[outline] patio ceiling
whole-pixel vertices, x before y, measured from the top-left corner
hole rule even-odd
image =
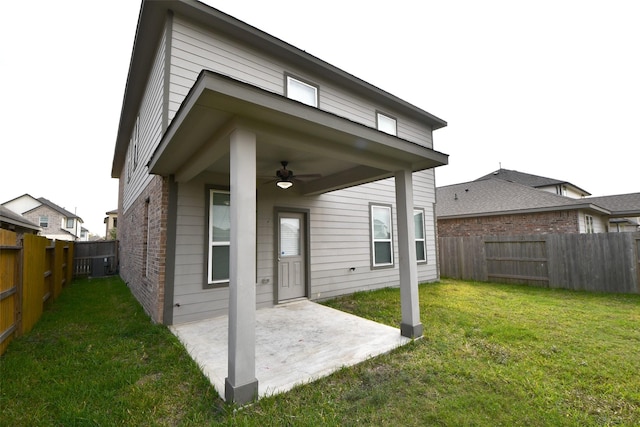
[[[149,163],[150,173],[166,176],[173,174],[177,182],[187,182],[205,171],[229,176],[229,135],[237,128],[244,128],[257,135],[257,180],[264,182],[274,178],[281,161],[289,161],[289,168],[297,175],[313,174],[320,177],[296,183],[296,190],[302,194],[317,194],[390,177],[398,170],[418,171],[447,164],[447,155],[408,141],[387,134],[282,96],[210,71],[203,71],[185,99]]]

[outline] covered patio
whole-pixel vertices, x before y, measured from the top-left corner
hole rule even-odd
[[[258,390],[259,397],[285,392],[297,385],[318,379],[346,366],[351,366],[409,343],[412,339],[401,336],[398,329],[368,320],[306,300],[301,300],[256,311],[255,352],[256,377],[260,379]],[[228,375],[228,317],[224,316],[201,321],[171,326],[172,331],[186,347],[190,355],[198,364],[221,396],[225,397],[225,379]]]
[[[230,217],[228,322],[203,327],[185,342],[201,365],[208,365],[214,348],[222,369],[204,368],[208,371],[227,373],[223,393],[218,378],[213,382],[226,400],[244,404],[256,397],[309,379],[347,364],[356,363],[366,355],[387,351],[402,342],[402,337],[415,338],[422,336],[423,327],[420,321],[417,286],[418,282],[414,225],[413,173],[447,164],[447,156],[423,145],[409,141],[232,78],[210,71],[202,71],[172,120],[149,163],[150,173],[168,177],[178,186],[185,186],[205,172],[209,176],[208,185],[228,188]],[[311,175],[314,179],[296,183],[292,191],[300,197],[318,195],[388,178],[394,178],[399,280],[401,299],[401,330],[392,329],[391,348],[374,345],[369,354],[367,345],[378,332],[365,338],[360,326],[355,326],[351,333],[346,333],[336,314],[316,314],[304,322],[292,315],[296,328],[287,328],[281,324],[264,327],[270,317],[261,312],[262,320],[256,314],[257,252],[257,196],[259,187],[273,179],[273,167],[285,160],[295,165],[298,176]],[[323,337],[316,348],[308,351],[319,354],[324,347],[337,351],[342,347],[363,356],[345,356],[349,361],[325,368],[325,361],[310,362],[310,357],[303,359],[305,365],[317,365],[317,369],[303,370],[299,378],[285,379],[293,369],[285,364],[277,375],[272,373],[277,363],[262,361],[269,349],[259,348],[266,343],[278,343],[274,356],[282,358],[281,349],[293,348],[313,333]],[[445,123],[427,113],[402,103],[402,110],[435,128],[442,127]],[[171,289],[165,302],[165,314],[171,323],[173,305]],[[308,323],[317,329],[305,330],[309,335],[300,335],[301,323]],[[189,326],[175,328],[182,338]],[[284,343],[287,332],[298,339]],[[279,256],[274,256],[274,270],[278,271]],[[202,340],[201,348],[189,343]],[[362,339],[363,349],[355,338]],[[335,355],[326,358],[341,360]],[[274,304],[282,302],[274,297]],[[277,272],[273,282],[278,283]]]

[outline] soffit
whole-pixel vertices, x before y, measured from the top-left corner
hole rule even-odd
[[[151,173],[162,175],[174,175],[178,181],[187,181],[204,171],[229,174],[228,137],[235,128],[246,128],[257,135],[257,175],[266,179],[273,177],[282,160],[287,160],[296,175],[319,174],[320,178],[307,184],[309,193],[319,193],[392,176],[395,171],[406,169],[417,171],[446,164],[449,156],[423,146],[386,134],[374,129],[213,72],[202,72],[177,113],[149,163]]]

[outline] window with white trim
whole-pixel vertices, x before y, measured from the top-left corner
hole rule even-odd
[[[137,167],[138,163],[138,155],[139,135],[140,131],[139,130],[140,117],[138,115],[134,126],[133,137],[133,167],[134,171]]]
[[[230,196],[229,192],[214,190],[210,190],[209,195],[209,204],[208,227],[209,232],[208,245],[208,273],[207,284],[211,287],[228,284],[230,275],[229,268],[230,246]]]
[[[286,78],[286,96],[291,99],[295,100],[314,107],[318,107],[318,87],[314,85],[287,75]]]
[[[586,233],[594,233],[593,217],[590,215],[585,215],[585,223]]]
[[[417,262],[427,262],[426,253],[425,225],[424,218],[424,211],[420,209],[416,209],[414,212],[414,230],[415,238],[416,256]]]
[[[397,120],[394,118],[385,114],[378,112],[377,115],[377,129],[383,132],[396,136],[397,134]]]
[[[75,228],[74,227],[74,219],[72,218],[67,218],[66,221],[66,228],[69,229]]]
[[[47,228],[49,223],[49,219],[48,216],[40,216],[39,219],[39,226],[45,228]]]
[[[393,251],[392,228],[392,213],[391,206],[379,205],[370,204],[370,211],[371,233],[372,257],[372,267],[379,267],[393,266],[394,262]]]

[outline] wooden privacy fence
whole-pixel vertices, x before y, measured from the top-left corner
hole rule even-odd
[[[65,241],[52,241],[43,237],[29,234],[19,238],[17,234],[0,228],[0,355],[4,353],[11,339],[30,331],[42,314],[45,303],[58,297],[64,285],[71,281],[74,243]]]
[[[118,246],[119,242],[116,240],[109,241],[81,242],[75,242],[74,259],[74,277],[84,276],[99,277],[118,273]]]
[[[600,233],[596,234],[555,234],[524,236],[489,236],[443,237],[438,238],[441,276],[469,280],[527,284],[552,288],[627,293],[640,293],[640,233]]]

